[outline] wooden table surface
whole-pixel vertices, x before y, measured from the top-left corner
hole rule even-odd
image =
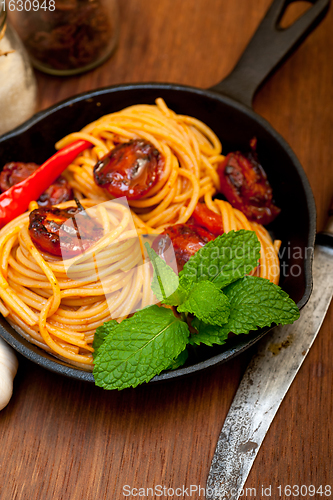
[[[247,352],[231,362],[183,380],[118,392],[106,392],[93,386],[57,376],[21,358],[12,400],[0,414],[0,500],[95,500],[137,498],[133,495],[125,497],[124,484],[134,488],[153,488],[158,485],[176,489],[193,485],[204,487],[220,429],[252,352]],[[79,92],[118,83],[145,81],[174,82],[207,88],[217,83],[231,70],[270,4],[269,0],[121,0],[121,31],[118,49],[110,60],[92,72],[74,78],[59,78],[38,74],[40,110]],[[263,498],[261,486],[272,487],[272,499],[298,498],[278,494],[277,485],[333,485],[332,378],[333,344],[331,340],[333,329],[333,310],[332,306],[320,333],[284,401],[265,439],[246,484],[246,488],[256,488],[256,495],[249,491],[240,498]],[[333,188],[332,148],[333,72],[332,9],[324,21],[287,62],[266,84],[255,98],[254,107],[288,141],[303,165],[313,189],[318,209],[318,230],[323,228]],[[149,495],[143,498],[189,498],[185,495]],[[316,492],[315,499],[331,498]],[[192,498],[205,498],[197,493]]]

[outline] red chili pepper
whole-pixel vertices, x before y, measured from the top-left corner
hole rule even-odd
[[[40,196],[57,178],[80,153],[92,145],[89,141],[78,140],[63,148],[57,152],[45,162],[34,172],[26,179],[10,188],[0,196],[0,227],[4,226],[9,222],[26,211],[31,201],[37,200]]]

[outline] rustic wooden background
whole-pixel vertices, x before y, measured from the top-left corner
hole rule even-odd
[[[0,500],[102,500],[123,498],[123,485],[148,488],[160,485],[174,488],[193,485],[204,486],[220,429],[252,352],[247,352],[233,361],[187,379],[160,385],[151,385],[121,392],[109,392],[52,374],[21,358],[12,401],[0,414]],[[121,31],[118,49],[110,60],[95,70],[79,77],[59,78],[38,74],[40,109],[82,91],[108,85],[126,82],[151,81],[175,82],[206,88],[216,84],[231,70],[270,4],[270,0],[121,0]],[[278,495],[277,485],[333,485],[333,439],[332,348],[333,312],[331,308],[319,335],[281,407],[270,429],[245,486],[257,489],[256,499],[261,499],[261,485],[272,486],[272,500],[292,498]],[[318,211],[318,229],[322,230],[333,189],[332,149],[333,71],[332,9],[326,19],[279,71],[270,80],[255,98],[254,109],[263,116],[287,139],[306,170],[315,195]],[[249,494],[241,498],[255,498]],[[316,494],[315,499],[326,498]]]

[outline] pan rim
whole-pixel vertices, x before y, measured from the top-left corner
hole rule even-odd
[[[309,212],[309,223],[307,247],[314,249],[316,226],[316,210],[314,198],[307,176],[297,157],[288,143],[272,126],[268,121],[259,115],[251,108],[235,100],[216,91],[197,88],[185,85],[169,83],[144,82],[142,83],[132,83],[109,86],[78,94],[53,105],[39,112],[18,127],[0,137],[0,144],[25,132],[38,123],[55,112],[73,104],[106,94],[112,94],[120,91],[145,90],[167,90],[188,92],[205,97],[210,97],[228,105],[247,115],[261,125],[276,140],[292,161],[299,176],[305,195]],[[64,364],[59,360],[55,360],[45,357],[45,351],[30,343],[22,337],[22,342],[17,340],[0,324],[0,336],[18,352],[35,363],[55,373],[67,376],[74,379],[94,383],[93,373]],[[228,361],[252,346],[274,327],[268,327],[251,333],[237,346],[191,366],[183,367],[156,376],[148,383],[164,381],[192,374],[202,370]],[[297,304],[300,310],[307,302],[312,290],[312,269],[313,251],[304,263],[305,285],[304,294]],[[8,328],[16,332],[8,322]]]

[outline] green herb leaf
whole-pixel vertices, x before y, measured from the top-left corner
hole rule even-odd
[[[296,305],[280,287],[263,278],[247,276],[224,288],[224,292],[230,300],[230,316],[227,324],[223,325],[221,329],[224,333],[232,332],[236,334],[247,333],[251,330],[255,330],[262,327],[269,326],[273,323],[280,324],[290,324],[299,318],[299,311]]]
[[[188,281],[184,276],[179,276],[179,284],[177,289],[169,297],[164,300],[163,301],[164,304],[172,306],[177,306],[183,303],[187,298],[193,285],[193,283]]]
[[[167,369],[168,370],[174,370],[180,367],[185,363],[188,358],[188,352],[186,348],[185,350],[181,352],[178,356],[173,362]]]
[[[99,348],[94,363],[94,376],[96,385],[108,389],[122,389],[130,386],[135,387],[140,384],[148,381],[163,370],[168,368],[185,348],[188,341],[189,332],[188,325],[174,316],[171,310],[154,305],[136,312],[132,317],[124,320],[117,326],[113,326],[110,333]]]
[[[156,297],[160,301],[164,301],[175,292],[179,284],[179,280],[178,275],[174,272],[172,268],[166,264],[164,260],[149,246],[148,242],[146,242],[145,246],[147,250],[149,258],[154,268],[154,272],[152,281],[151,286],[152,290]],[[174,305],[173,303],[168,305]]]
[[[104,341],[105,339],[113,330],[118,324],[119,323],[115,320],[110,320],[102,325],[96,329],[96,331],[94,335],[93,346],[94,351],[93,354],[93,358],[95,359],[97,355],[98,350]]]
[[[258,265],[258,261],[260,257],[260,243],[254,231],[242,230],[225,233],[209,242],[202,248],[193,255],[185,265],[179,276],[189,282],[193,283],[208,280],[214,282],[219,288],[223,288],[247,274]]]
[[[192,321],[192,325],[199,333],[193,333],[190,338],[190,344],[195,345],[205,344],[211,346],[214,344],[223,345],[228,338],[228,334],[221,330],[221,327],[214,325],[208,325],[202,321],[196,318]]]
[[[177,308],[179,312],[188,312],[194,314],[199,319],[207,323],[214,325],[221,325],[227,322],[230,314],[230,305],[227,296],[213,283],[209,281],[200,281],[202,282],[195,283],[189,293],[188,297],[184,302],[184,303]]]

